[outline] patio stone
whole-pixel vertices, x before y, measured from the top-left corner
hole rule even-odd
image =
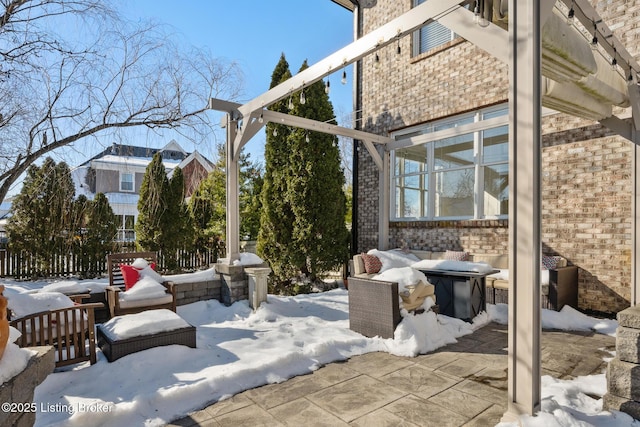
[[[468,377],[468,379],[478,383],[485,384],[494,388],[507,391],[508,374],[507,373],[506,358],[502,367],[495,367],[491,366],[484,369]]]
[[[383,409],[380,409],[355,420],[349,424],[352,426],[357,427],[418,427],[418,425],[403,419]]]
[[[428,367],[434,370],[451,362],[458,359],[459,355],[460,354],[452,352],[446,351],[438,351],[438,352],[421,355],[417,356],[417,363]]]
[[[435,403],[463,416],[468,419],[472,419],[494,404],[493,403],[455,389],[448,389],[428,399],[431,402]],[[456,402],[456,404],[452,406],[451,402]]]
[[[398,389],[415,395],[421,398],[426,399],[456,385],[462,379],[455,379],[446,375],[440,374],[419,365],[414,365],[405,369],[399,370],[380,378],[380,380]]]
[[[464,425],[464,427],[479,427],[494,426],[498,424],[501,420],[506,410],[506,407],[499,405],[494,404]]]
[[[267,385],[245,392],[245,396],[263,408],[268,409],[278,406],[323,389],[332,385],[331,383],[319,376],[307,375],[295,377],[287,381],[286,386],[279,384],[273,384]]]
[[[438,372],[442,372],[458,377],[462,378],[466,378],[478,372],[484,368],[483,366],[470,363],[468,359],[462,358],[456,360],[449,364],[442,366],[436,370]]]
[[[376,353],[367,353],[357,358],[353,358],[348,361],[346,366],[360,373],[369,375],[370,377],[378,378],[400,369],[410,366],[413,362],[406,358],[390,355],[386,353],[374,352]]]
[[[624,398],[610,393],[606,393],[603,397],[603,408],[607,410],[616,410],[624,412],[636,419],[640,419],[640,402],[629,399]]]
[[[420,399],[414,396],[407,396],[387,406],[385,409],[399,417],[420,426],[429,427],[436,427],[461,426],[470,419],[463,416],[433,402]],[[451,407],[451,401],[446,406]]]
[[[223,426],[246,427],[257,427],[261,426],[270,427],[282,426],[284,425],[272,415],[270,413],[256,405],[251,405],[223,415],[222,415],[213,419]]]
[[[349,367],[346,363],[333,363],[314,371],[313,376],[322,379],[326,381],[332,385],[355,377],[361,374],[357,372]]]
[[[301,398],[296,400],[279,406],[270,411],[271,414],[285,425],[290,426],[315,426],[319,427],[323,426],[330,427],[347,426],[349,425],[335,416],[310,402],[306,398]]]
[[[481,339],[461,337],[458,343],[444,347],[436,352],[414,357],[400,357],[384,353],[370,353],[353,357],[345,362],[331,363],[310,374],[296,377],[282,383],[258,387],[212,405],[172,424],[182,426],[305,425],[345,425],[373,427],[456,426],[490,426],[499,423],[507,407],[506,350],[506,326],[491,324],[473,333],[482,335]],[[542,372],[564,380],[582,372],[602,373],[606,364],[601,358],[612,356],[606,350],[615,348],[615,338],[586,332],[543,331],[543,349]],[[640,415],[640,403],[608,393],[604,399],[613,408]]]
[[[254,402],[247,397],[244,392],[225,400],[220,401],[214,405],[209,406],[205,410],[213,417],[219,416],[254,404]]]
[[[322,408],[334,414],[343,420],[349,422],[386,405],[400,398],[407,394],[382,382],[367,376],[363,375],[332,386],[328,388],[307,396],[310,401]]]
[[[507,389],[498,389],[490,385],[472,380],[464,380],[454,386],[453,388],[474,396],[476,396],[503,407],[505,411],[507,407]]]

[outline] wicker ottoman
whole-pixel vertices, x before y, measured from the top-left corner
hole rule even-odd
[[[114,317],[109,321],[97,326],[97,343],[109,362],[113,361],[132,353],[156,347],[176,344],[196,348],[196,328],[170,310],[163,309],[161,310],[149,310],[141,313]]]

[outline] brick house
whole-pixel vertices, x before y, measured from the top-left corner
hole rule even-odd
[[[441,25],[432,23],[408,37],[403,37],[360,60],[356,93],[357,129],[389,136],[397,140],[412,139],[426,141],[408,146],[400,144],[390,150],[389,246],[428,250],[464,250],[474,253],[508,253],[508,101],[509,83],[507,65]],[[579,267],[579,308],[612,314],[628,307],[631,299],[634,167],[636,163],[633,145],[596,121],[546,109],[542,121],[542,227],[543,253],[561,255]],[[371,155],[358,143],[354,157],[354,250],[360,252],[378,247],[380,209],[380,173]],[[590,2],[633,56],[640,60],[640,19],[635,11],[640,10],[640,1],[613,0],[608,2]],[[358,12],[354,19],[357,34],[367,34],[425,0],[382,0],[361,2],[363,7],[353,8],[353,1],[334,1]],[[475,130],[437,140],[430,139],[428,134],[465,126]],[[614,107],[622,117],[630,117],[622,108]]]
[[[135,241],[134,225],[137,219],[138,213],[137,206],[140,189],[146,168],[156,153],[161,152],[163,159],[163,163],[169,177],[176,167],[180,167],[183,171],[185,183],[185,197],[189,198],[201,181],[207,177],[214,167],[213,163],[196,151],[188,154],[174,139],[166,145],[160,149],[128,145],[114,144],[73,170],[72,175],[76,188],[76,195],[84,194],[87,198],[92,199],[98,191],[104,193],[119,221],[118,241]]]

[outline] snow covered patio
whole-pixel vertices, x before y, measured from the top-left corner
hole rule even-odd
[[[292,297],[269,296],[268,302],[254,312],[244,300],[227,307],[213,299],[178,307],[178,314],[197,329],[197,349],[179,345],[158,347],[130,354],[110,363],[99,349],[96,365],[83,364],[50,375],[35,391],[36,426],[133,425],[163,425],[172,421],[178,425],[338,425],[370,423],[373,417],[397,425],[400,420],[417,425],[443,424],[460,425],[472,420],[479,425],[495,425],[504,411],[507,377],[506,334],[507,306],[491,305],[471,323],[428,312],[405,316],[392,339],[367,338],[349,329],[347,290],[337,289],[328,292]],[[620,412],[602,412],[602,395],[607,391],[604,370],[615,346],[616,321],[593,319],[567,307],[562,312],[543,311],[542,320],[544,329],[562,329],[582,332],[544,332],[542,346],[544,383],[542,412],[533,425],[548,425],[549,417],[577,420],[597,420],[597,425],[631,425],[631,417]],[[575,379],[569,383],[556,380]]]
[[[331,363],[308,375],[299,376],[284,382],[251,389],[172,422],[171,426],[264,425],[316,425],[339,426],[355,425],[458,426],[465,425],[492,426],[498,424],[506,408],[507,368],[507,326],[492,322],[471,334],[458,338],[458,342],[414,358],[398,356],[384,352],[374,352],[352,357],[343,363]],[[629,426],[639,424],[625,414],[601,412],[601,397],[606,391],[604,369],[615,348],[615,339],[610,336],[589,332],[568,332],[549,330],[542,333],[542,414],[535,418],[525,418],[525,426],[550,426],[562,418],[566,427],[584,422],[600,426]],[[557,313],[556,320],[546,316],[547,325],[568,320],[573,315]]]

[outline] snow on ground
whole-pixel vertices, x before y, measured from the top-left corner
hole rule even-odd
[[[381,351],[410,357],[437,349],[493,321],[506,323],[506,305],[491,305],[470,324],[431,312],[403,317],[393,339],[367,338],[350,330],[348,318],[348,293],[343,288],[323,293],[286,297],[268,296],[268,302],[253,312],[244,300],[227,307],[214,300],[198,302],[178,308],[178,315],[197,328],[197,349],[174,345],[138,352],[109,363],[100,351],[96,365],[81,364],[72,370],[51,374],[36,390],[35,401],[40,409],[36,419],[36,426],[64,425],[69,426],[103,425],[108,426],[139,425],[160,425],[245,390],[269,383],[281,382],[294,376],[309,373],[328,363],[370,352]],[[603,374],[566,381],[543,377],[543,411],[538,417],[526,417],[522,422],[528,426],[583,426],[588,424],[611,426],[634,425],[631,418],[620,412],[602,412],[602,396],[607,390]],[[567,307],[559,313],[543,310],[543,324],[545,328],[592,330],[611,335],[615,334],[616,321],[591,318]],[[7,283],[9,289],[25,292],[33,292],[47,283]]]

